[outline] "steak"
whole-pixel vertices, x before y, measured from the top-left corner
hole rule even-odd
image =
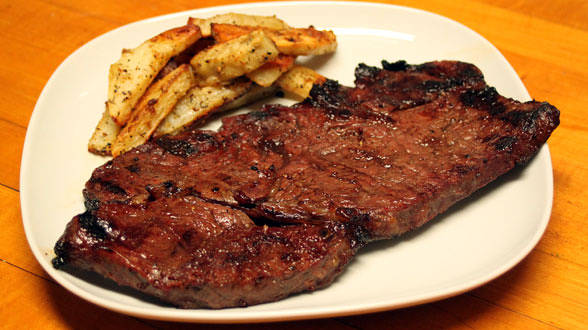
[[[313,88],[309,98],[294,106],[266,105],[259,111],[224,118],[219,132],[192,129],[175,136],[164,136],[131,150],[96,169],[84,189],[87,211],[73,219],[56,245],[54,264],[92,270],[123,285],[130,286],[181,307],[220,307],[243,306],[276,300],[297,292],[317,289],[331,283],[360,248],[370,241],[390,238],[420,226],[462,199],[535,155],[559,123],[559,111],[547,103],[534,101],[523,103],[503,97],[485,83],[482,73],[472,64],[448,61],[409,65],[402,61],[391,63],[383,61],[383,69],[360,64],[356,70],[356,88],[345,87],[332,80]]]

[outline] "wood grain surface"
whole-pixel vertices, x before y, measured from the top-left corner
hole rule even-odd
[[[533,98],[550,102],[561,110],[561,124],[549,141],[554,173],[554,202],[550,223],[544,236],[529,256],[509,272],[484,286],[453,298],[410,308],[366,315],[282,323],[239,325],[246,329],[316,329],[320,328],[367,329],[403,328],[412,329],[462,328],[485,329],[557,328],[574,329],[588,328],[588,252],[586,248],[588,229],[585,223],[588,213],[588,170],[588,109],[588,2],[583,0],[480,0],[476,1],[408,0],[388,2],[432,11],[462,23],[484,36],[502,52],[522,79]],[[23,231],[19,203],[19,174],[21,153],[28,122],[38,96],[54,70],[72,52],[96,36],[133,21],[178,11],[232,3],[224,0],[166,0],[125,1],[117,0],[39,0],[17,1],[0,0],[0,94],[0,194],[0,279],[0,328],[79,329],[125,328],[131,329],[224,328],[230,326],[172,323],[140,319],[108,311],[84,301],[56,284],[41,268],[30,251]]]

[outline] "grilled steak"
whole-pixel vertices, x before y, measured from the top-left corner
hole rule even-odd
[[[487,86],[480,71],[471,64],[446,61],[413,65],[383,62],[383,69],[361,65],[356,69],[356,88],[344,87],[333,81],[314,87],[310,98],[292,107],[269,105],[257,112],[225,118],[219,132],[192,129],[176,136],[164,136],[131,150],[95,170],[84,191],[88,210],[72,220],[56,246],[56,265],[68,264],[97,272],[122,284],[134,287],[182,307],[221,307],[249,305],[279,299],[293,293],[328,285],[364,243],[371,240],[389,238],[420,226],[452,205],[534,155],[558,124],[559,111],[547,103],[533,102],[522,103],[500,96],[494,88]]]

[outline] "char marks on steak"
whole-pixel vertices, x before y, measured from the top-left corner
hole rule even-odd
[[[320,288],[330,283],[360,247],[370,240],[389,238],[420,226],[448,208],[519,164],[525,163],[538,151],[558,124],[559,112],[551,105],[534,101],[522,103],[503,97],[485,83],[481,72],[471,64],[449,61],[413,65],[383,62],[383,69],[360,64],[356,70],[356,88],[349,88],[332,81],[314,87],[309,98],[294,106],[267,105],[260,111],[224,118],[219,132],[192,129],[176,136],[165,136],[138,147],[96,169],[83,190],[88,210],[72,220],[56,245],[56,265],[68,264],[97,272],[123,285],[131,286],[182,307],[223,307],[248,305],[277,300],[293,293]]]

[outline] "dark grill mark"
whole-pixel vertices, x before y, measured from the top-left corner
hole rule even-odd
[[[148,195],[147,201],[152,202],[156,200],[158,196],[157,197],[156,192],[153,186],[149,184],[150,185],[145,186],[145,190],[147,191]]]
[[[213,145],[217,145],[217,141],[216,140],[212,135],[204,133],[201,133],[196,135],[196,140],[200,142],[208,142],[212,144]]]
[[[359,79],[365,77],[371,77],[378,73],[381,70],[376,67],[372,66],[369,66],[363,63],[361,63],[356,67],[355,71],[355,75],[356,79]]]
[[[278,112],[275,108],[269,107],[265,107],[263,110],[250,112],[248,115],[250,119],[257,120],[263,120],[270,117],[275,116],[279,113]]]
[[[100,201],[95,199],[87,199],[83,202],[85,206],[88,211],[93,211],[98,209],[100,205]]]
[[[126,195],[126,191],[115,183],[97,178],[92,177],[89,181],[90,181],[90,183],[98,185],[103,189],[111,193],[118,195]]]
[[[346,109],[341,109],[341,110],[337,112],[338,117],[345,119],[348,119],[352,114],[350,110]]]
[[[455,173],[459,175],[465,175],[473,171],[473,168],[469,166],[461,164],[456,164],[451,168],[451,172]]]
[[[163,186],[165,189],[164,193],[166,197],[170,197],[175,194],[180,193],[182,190],[182,188],[178,187],[174,182],[170,181],[165,181],[164,183],[163,181]]]
[[[54,251],[56,255],[56,257],[52,259],[52,265],[57,269],[58,269],[64,266],[68,262],[69,258],[68,251],[70,250],[70,246],[69,243],[61,240],[59,240],[56,244],[54,248]]]
[[[166,151],[176,156],[180,157],[185,158],[199,151],[198,149],[190,143],[188,141],[169,138],[165,136],[156,140],[155,143]]]
[[[321,85],[316,84],[312,86],[308,99],[304,101],[316,106],[321,106],[331,108],[335,108],[340,106],[344,102],[340,94],[342,90],[341,85],[337,81],[328,79]]]
[[[504,136],[506,137],[501,137],[494,145],[497,151],[503,151],[505,150],[512,151],[512,148],[513,144],[517,142],[517,138],[513,136]]]
[[[126,167],[126,169],[132,173],[138,173],[140,168],[137,164],[133,164]]]
[[[188,230],[182,234],[182,240],[186,242],[187,245],[190,245],[192,242],[192,240],[195,235],[194,231],[190,230]]]
[[[126,191],[117,185],[114,184],[110,182],[102,182],[102,183],[107,190],[112,193],[119,195],[126,195]]]
[[[110,230],[109,224],[107,221],[99,219],[90,212],[87,211],[79,216],[79,220],[80,226],[86,230],[89,234],[98,239],[105,239],[109,230]]]
[[[498,93],[496,92],[495,88],[491,87],[487,87],[480,90],[468,90],[461,95],[460,98],[461,102],[466,106],[486,111],[493,115],[505,111],[504,105],[497,104]]]
[[[390,63],[385,60],[381,61],[383,69],[384,69],[388,71],[403,71],[407,70],[409,66],[406,61],[402,60]]]
[[[444,84],[443,82],[439,81],[427,80],[429,81],[425,81],[423,84],[424,89],[428,91],[434,91],[443,88]]]
[[[472,81],[481,80],[483,79],[483,75],[479,71],[468,65],[467,65],[460,71],[459,75],[462,80],[467,81]]]

